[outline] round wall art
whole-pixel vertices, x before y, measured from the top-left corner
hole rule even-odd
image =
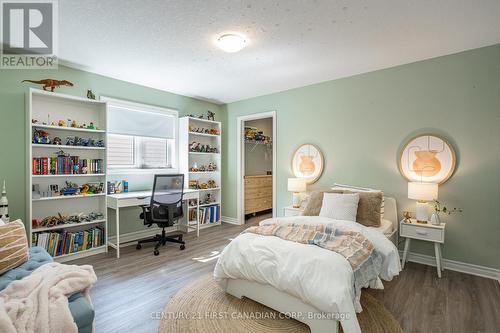
[[[317,147],[311,144],[304,144],[299,147],[295,152],[292,159],[292,169],[295,177],[305,179],[306,183],[311,184],[315,182],[319,179],[321,175],[323,170],[323,166],[324,162],[322,153]]]
[[[415,137],[406,144],[401,153],[399,164],[400,171],[405,178],[409,181],[414,181],[436,183],[442,184],[451,177],[454,171],[456,162],[455,153],[452,146],[445,140],[435,135],[430,134],[426,134]]]

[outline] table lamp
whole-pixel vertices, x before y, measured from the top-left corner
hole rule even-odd
[[[299,208],[300,206],[300,192],[305,192],[306,190],[306,181],[300,178],[288,178],[288,191],[293,192],[293,207],[295,208]]]
[[[438,184],[434,183],[414,182],[408,182],[408,198],[410,199],[417,200],[416,209],[416,219],[418,223],[427,223],[429,218],[428,209],[428,201],[434,200],[438,198]]]

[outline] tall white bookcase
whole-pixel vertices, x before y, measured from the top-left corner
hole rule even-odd
[[[107,251],[107,237],[106,168],[106,102],[99,101],[35,89],[30,89],[26,96],[27,118],[27,183],[27,219],[26,224],[28,228],[30,245],[33,246],[33,235],[51,232],[63,233],[65,231],[72,232],[85,231],[97,226],[101,227],[104,231],[104,241],[102,245],[79,251],[55,256],[56,261],[66,261]],[[56,153],[61,150],[73,156],[77,156],[81,159],[102,159],[101,173],[75,174],[53,174],[35,175],[33,171],[33,158],[40,157],[56,157]],[[66,180],[80,185],[93,182],[103,183],[103,193],[97,194],[62,196],[33,196],[32,185],[38,185],[40,191],[49,191],[50,185],[57,185],[61,190],[65,185]],[[91,212],[102,213],[104,218],[91,221],[71,224],[64,224],[48,227],[35,227],[31,224],[33,219],[40,221],[46,217],[60,214],[67,216],[80,213],[87,214]],[[59,137],[62,141],[62,145],[32,143],[32,134],[34,129],[42,130],[48,132],[50,138]],[[77,137],[104,141],[104,147],[72,146],[66,144],[66,137]],[[74,120],[79,124],[88,124],[93,123],[96,129],[70,127],[68,119]],[[52,125],[60,120],[66,121],[65,126]],[[38,123],[32,123],[32,119],[36,119]]]
[[[179,119],[179,170],[185,177],[185,187],[188,188],[190,181],[197,181],[201,184],[206,183],[210,180],[215,181],[217,188],[200,189],[199,206],[188,207],[188,210],[196,210],[196,220],[189,221],[188,227],[201,229],[221,224],[221,173],[222,139],[221,122],[191,117],[183,117]],[[215,219],[213,223],[207,223],[201,220],[201,213],[206,208],[212,206],[218,206],[219,218]],[[190,150],[190,145],[194,142],[198,143],[201,145],[209,145],[217,149],[218,153],[208,152],[194,152]],[[216,170],[212,171],[192,171],[192,167],[196,165],[199,168],[207,165],[213,162],[216,166]],[[218,130],[219,134],[213,134],[201,132],[196,132],[197,129],[209,130],[214,129]],[[203,203],[208,193],[211,195],[212,203]],[[188,221],[190,215],[188,214]]]

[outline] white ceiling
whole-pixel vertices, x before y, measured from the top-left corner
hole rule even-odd
[[[59,4],[60,58],[78,67],[104,75],[184,95],[225,103],[324,81],[380,69],[484,46],[500,43],[500,0],[352,0],[348,1],[318,0],[259,1],[187,0],[168,1],[152,0],[131,1],[117,0],[61,0]],[[214,40],[219,33],[235,31],[247,34],[251,44],[239,53],[227,54],[214,46]]]

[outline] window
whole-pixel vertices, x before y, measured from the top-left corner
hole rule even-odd
[[[172,156],[173,146],[175,142],[173,139],[154,138],[146,137],[122,135],[112,134],[108,134],[108,167],[112,168],[129,169],[137,168],[138,169],[157,169],[172,168]]]
[[[176,164],[175,155],[177,120],[177,111],[162,109],[150,106],[113,100],[105,98],[108,102],[108,111],[107,116],[108,128],[107,145],[108,149],[107,162],[108,168],[112,170],[121,169],[135,170],[146,169],[173,169]]]

